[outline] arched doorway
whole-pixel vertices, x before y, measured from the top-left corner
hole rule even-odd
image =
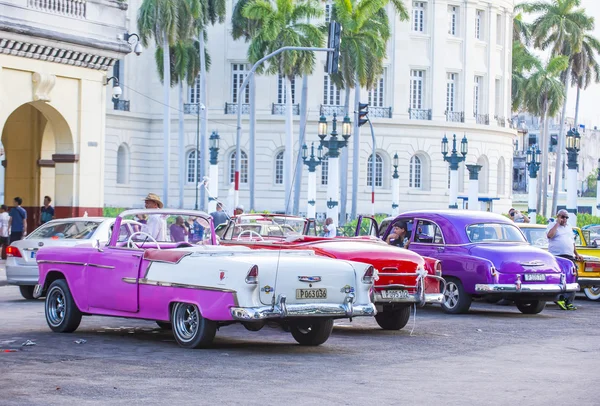
[[[49,104],[40,101],[22,104],[9,115],[2,129],[2,141],[5,157],[2,163],[4,170],[4,203],[12,207],[14,197],[18,196],[23,199],[23,207],[28,211],[28,229],[31,230],[39,224],[39,209],[46,194],[52,197],[57,217],[63,217],[74,215],[71,210],[74,205],[76,164],[79,158],[74,153],[74,144],[71,130],[63,116]]]

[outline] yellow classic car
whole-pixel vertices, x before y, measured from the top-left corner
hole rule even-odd
[[[577,251],[585,260],[578,262],[578,282],[587,298],[595,301],[600,299],[600,250],[595,243],[588,245],[589,237],[589,231],[577,228],[573,228],[575,242]],[[547,225],[524,223],[518,223],[528,242],[533,245],[544,249],[548,249],[548,240],[546,236],[546,231]]]

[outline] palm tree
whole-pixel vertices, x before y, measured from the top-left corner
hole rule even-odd
[[[525,45],[529,45],[531,37],[531,26],[523,21],[523,17],[521,13],[518,13],[513,19],[513,41],[517,41],[521,44]]]
[[[600,83],[600,66],[596,58],[596,54],[600,54],[600,41],[594,37],[586,34],[582,41],[581,51],[570,56],[572,68],[571,75],[571,85],[577,87],[575,118],[574,123],[576,128],[578,123],[578,119],[580,95],[581,89],[585,90],[592,82]]]
[[[538,70],[541,66],[541,63],[538,58],[531,54],[527,48],[519,41],[515,40],[513,43],[512,60],[512,110],[516,112],[523,106],[525,91],[525,87],[527,83],[527,76],[530,71],[537,68]]]
[[[552,56],[567,55],[580,52],[582,41],[586,32],[594,29],[594,18],[586,15],[585,10],[579,8],[581,0],[551,0],[550,2],[536,1],[538,2],[520,4],[516,8],[525,12],[539,15],[531,25],[534,46],[542,50],[550,49]],[[566,68],[567,73],[563,77],[563,85],[565,89],[565,98],[562,112],[560,128],[558,138],[558,142],[552,204],[552,214],[556,211],[562,164],[562,158],[564,147],[564,127],[566,115],[566,97],[572,64],[570,60]],[[546,201],[546,194],[542,198]],[[567,49],[569,53],[564,54]]]
[[[565,101],[565,89],[560,79],[560,75],[567,67],[569,63],[568,58],[563,56],[559,56],[551,59],[546,66],[540,66],[526,79],[524,104],[528,111],[534,114],[539,115],[542,123],[540,145],[542,152],[542,161],[547,164],[542,166],[541,183],[541,193],[538,193],[538,207],[540,198],[542,195],[541,208],[540,213],[545,216],[547,211],[547,200],[542,198],[547,195],[548,175],[548,149],[549,143],[547,119],[556,115]]]
[[[242,16],[256,23],[255,29],[249,31],[251,37],[248,52],[248,58],[251,63],[255,63],[266,55],[284,46],[318,47],[323,44],[324,36],[320,26],[311,24],[306,21],[322,15],[322,9],[315,0],[304,0],[300,1],[288,0],[254,0],[247,3],[242,10]],[[285,212],[291,211],[290,203],[292,183],[293,139],[292,95],[291,84],[296,76],[312,73],[315,65],[315,57],[314,52],[307,52],[287,51],[271,59],[257,69],[257,73],[278,74],[286,79],[285,93],[286,111],[286,139],[284,176],[285,192]]]

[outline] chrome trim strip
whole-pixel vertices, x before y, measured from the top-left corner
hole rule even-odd
[[[591,286],[595,287],[596,286],[600,286],[600,278],[594,278],[578,277],[578,283],[583,287],[587,287]]]
[[[216,291],[228,293],[236,293],[235,290],[206,286],[188,284],[184,284],[168,282],[162,281],[150,280],[146,278],[142,278],[137,281],[141,285],[146,285],[164,287],[168,287],[181,288],[203,290]]]
[[[273,306],[247,307],[232,307],[230,310],[233,319],[241,321],[252,321],[276,318],[313,317],[327,317],[346,318],[364,316],[374,316],[377,312],[374,304],[371,303],[363,305],[350,304],[346,301],[340,304],[332,303],[291,304],[286,303],[285,300],[280,300],[279,303]]]
[[[36,262],[39,264],[41,263],[56,264],[75,265],[85,266],[87,264],[85,263],[78,262],[64,261],[44,260],[40,260]]]
[[[383,298],[380,292],[375,292],[373,302],[377,304],[394,303],[406,303],[411,304],[415,303],[417,304],[421,304],[421,295],[418,293],[410,294],[405,298],[395,298],[393,299]],[[424,296],[424,303],[427,304],[442,303],[444,297],[443,293],[433,293],[427,294],[427,292]]]
[[[41,297],[43,288],[43,285],[39,284],[36,284],[34,289],[33,296],[33,297],[37,299],[37,298]]]
[[[100,268],[107,269],[115,269],[115,267],[113,266],[104,265],[88,263],[87,266]]]
[[[521,283],[520,285],[512,284],[475,284],[475,291],[478,293],[508,292],[523,293],[552,293],[573,292],[577,292],[580,288],[579,283],[571,283],[563,285],[559,284],[529,284]]]
[[[136,278],[131,278],[126,277],[122,278],[122,281],[126,283],[132,284],[136,284],[138,281],[138,279]]]

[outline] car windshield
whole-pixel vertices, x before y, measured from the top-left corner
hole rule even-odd
[[[525,235],[528,242],[533,245],[539,247],[544,248],[548,248],[548,240],[546,234],[546,228],[523,228],[522,230]]]
[[[30,239],[90,239],[100,224],[100,222],[94,221],[70,221],[64,222],[51,222],[40,227],[30,234],[27,238]]]
[[[233,231],[226,234],[225,239],[237,239],[242,240],[246,239],[251,240],[255,237],[286,237],[294,235],[302,235],[291,224],[279,224],[272,222],[268,222],[264,223],[260,222],[261,223],[251,223],[237,224],[230,229]]]
[[[131,225],[133,233],[132,241],[137,242],[144,242],[153,241],[147,236],[150,235],[159,242],[174,242],[178,243],[182,242],[194,244],[210,238],[210,224],[207,219],[191,215],[181,214],[170,214],[166,209],[164,214],[153,214],[149,216],[142,213],[135,216],[126,216],[125,219],[134,221]],[[121,235],[118,240],[121,241]]]
[[[525,242],[523,235],[516,226],[511,224],[493,223],[480,223],[476,224],[473,224],[467,227],[467,236],[471,242]]]

